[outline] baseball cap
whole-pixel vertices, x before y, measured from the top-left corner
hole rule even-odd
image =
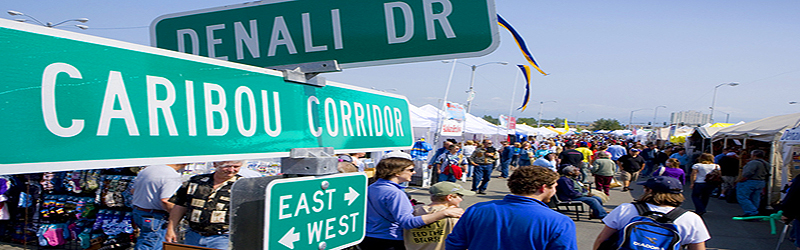
[[[391,158],[402,158],[410,160],[412,160],[412,158],[410,155],[410,154],[399,151],[393,151],[389,153],[383,155],[382,159]]]
[[[642,185],[658,193],[671,193],[678,194],[682,193],[682,186],[679,180],[673,177],[663,176],[657,176],[642,182],[638,182],[637,184]]]
[[[641,152],[641,150],[635,148],[630,150],[633,152]]]
[[[588,145],[587,142],[583,141],[582,141],[578,144],[582,147],[586,147]]]
[[[725,155],[728,156],[735,156],[738,155],[734,152],[729,152]]]
[[[445,181],[434,184],[430,187],[429,191],[431,195],[440,196],[444,196],[452,194],[456,194],[467,195],[471,196],[476,194],[475,192],[467,190],[463,188],[459,185],[453,182]]]

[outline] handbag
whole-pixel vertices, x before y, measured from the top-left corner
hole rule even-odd
[[[622,185],[616,178],[612,178],[612,180],[609,185],[610,188],[621,187]]]
[[[724,182],[722,181],[721,171],[719,169],[715,169],[709,173],[705,176],[705,182],[708,186],[709,185],[717,186]]]

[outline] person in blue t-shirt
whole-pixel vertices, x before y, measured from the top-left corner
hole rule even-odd
[[[576,230],[574,222],[568,217],[549,208],[546,204],[556,192],[558,174],[548,169],[541,167],[534,166],[530,167],[522,167],[512,173],[509,178],[507,184],[511,194],[506,195],[502,200],[496,200],[478,203],[468,208],[446,240],[446,250],[475,249],[559,249],[572,250],[577,249]]]

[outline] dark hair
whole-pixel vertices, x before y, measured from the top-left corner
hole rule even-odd
[[[399,173],[403,171],[408,167],[414,165],[413,161],[403,158],[391,157],[393,158],[387,158],[382,160],[377,164],[375,177],[382,179],[389,179]]]
[[[544,185],[550,186],[554,185],[559,177],[558,174],[551,170],[540,166],[524,166],[526,167],[521,167],[512,173],[508,180],[507,185],[512,194],[519,195],[524,195],[535,194]]]
[[[765,151],[758,149],[751,151],[751,154],[753,157],[760,158],[764,159],[766,154]]]

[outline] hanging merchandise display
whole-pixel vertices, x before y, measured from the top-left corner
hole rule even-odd
[[[47,249],[125,249],[135,245],[135,229],[132,218],[132,187],[137,173],[145,167],[131,167],[127,168],[98,169],[11,175],[0,175],[0,242],[8,242]],[[281,175],[280,159],[247,160],[240,173],[248,172],[250,177],[270,176]],[[181,171],[183,180],[195,175],[214,172],[213,163],[190,163]]]

